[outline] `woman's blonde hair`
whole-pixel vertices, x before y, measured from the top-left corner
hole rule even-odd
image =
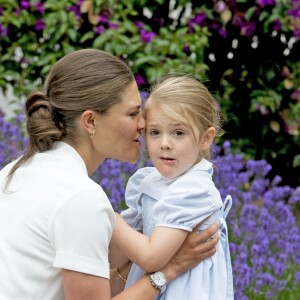
[[[215,127],[217,135],[222,135],[220,116],[217,107],[217,103],[213,96],[202,83],[188,75],[165,75],[152,86],[149,97],[145,104],[144,111],[145,119],[147,115],[147,112],[152,105],[156,105],[160,109],[169,117],[183,124],[192,130],[194,134],[195,140],[197,140],[193,128],[198,128],[201,136],[209,127]],[[210,149],[206,149],[208,150],[202,153],[204,158],[209,159],[210,157]]]

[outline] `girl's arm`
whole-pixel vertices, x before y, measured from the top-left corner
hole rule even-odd
[[[129,261],[128,257],[125,255],[117,244],[115,239],[112,238],[110,242],[109,249],[109,259],[110,267],[111,269],[118,268],[127,264]]]
[[[179,248],[189,233],[185,230],[163,227],[156,227],[150,238],[132,229],[123,219],[120,215],[116,213],[116,224],[113,233],[112,242],[116,244],[121,249],[123,254],[142,268],[145,272],[153,272],[165,266]]]
[[[144,275],[139,281],[129,288],[112,298],[110,294],[111,289],[108,279],[68,270],[63,270],[63,276],[65,299],[74,300],[72,299],[82,300],[86,299],[109,300],[113,299],[114,300],[153,300],[158,294],[158,290],[151,285],[148,275]],[[205,259],[212,256],[216,251],[216,245],[220,237],[216,233],[219,228],[218,224],[214,224],[207,229],[197,234],[195,234],[197,228],[190,233],[183,244],[167,265],[161,270],[166,276],[168,283],[181,274],[192,268]],[[113,276],[110,280],[114,280]],[[213,235],[215,236],[211,239],[210,239]]]

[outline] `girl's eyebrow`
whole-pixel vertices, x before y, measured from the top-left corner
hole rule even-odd
[[[146,120],[146,125],[149,126],[158,126],[158,124],[154,122],[147,122]]]

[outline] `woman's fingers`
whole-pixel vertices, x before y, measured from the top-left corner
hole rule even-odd
[[[201,226],[201,224],[196,227],[188,236],[187,239],[189,240],[191,247],[195,247],[196,246],[200,243],[204,243],[211,239],[218,231],[219,227],[218,221],[212,225],[204,230],[197,233],[196,232],[199,226]]]
[[[206,242],[202,242],[195,244],[195,246],[193,248],[195,259],[199,261],[200,262],[210,257],[216,253],[216,246],[219,240],[219,234],[215,234],[215,236],[207,241]]]
[[[216,251],[216,246],[219,240],[219,236],[217,232],[219,228],[218,222],[208,228],[196,234],[197,227],[191,232],[190,232],[182,245],[173,257],[170,262],[173,266],[176,271],[176,274],[180,274],[190,269],[198,264],[204,260],[212,256]]]

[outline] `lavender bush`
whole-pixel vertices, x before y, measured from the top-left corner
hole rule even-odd
[[[233,206],[228,217],[228,224],[230,232],[230,246],[233,263],[235,294],[236,299],[259,299],[297,300],[300,294],[300,232],[293,212],[296,206],[300,201],[300,187],[294,188],[287,186],[279,186],[281,179],[278,175],[271,180],[266,177],[271,170],[271,166],[265,160],[246,160],[242,154],[235,154],[231,151],[229,142],[225,142],[223,148],[215,147],[215,154],[214,163],[218,166],[214,179],[224,199],[227,194],[232,194]]]
[[[14,120],[8,122],[4,117],[4,113],[0,110],[0,169],[2,169],[7,163],[21,155],[27,143],[27,138],[26,138],[23,130],[24,116],[22,115],[17,115]]]
[[[240,300],[252,299],[259,300],[269,299],[278,300],[295,300],[299,298],[300,290],[300,233],[293,213],[295,205],[300,204],[300,187],[294,188],[287,186],[280,186],[281,177],[277,176],[271,180],[266,177],[272,168],[265,160],[246,160],[244,155],[235,153],[231,150],[229,142],[225,142],[223,147],[214,146],[213,151],[214,155],[213,159],[216,166],[214,180],[224,199],[227,194],[231,194],[233,199],[233,206],[228,217],[228,225],[230,232],[230,240],[234,277],[235,299]],[[100,184],[107,193],[115,210],[119,211],[125,208],[123,199],[125,187],[128,177],[136,171],[138,167],[148,163],[141,156],[140,161],[134,165],[122,163],[110,159],[105,161],[95,173],[93,179]],[[21,154],[26,144],[26,137],[23,130],[23,115],[18,116],[12,121],[5,120],[4,115],[0,111],[0,170],[13,159]]]

